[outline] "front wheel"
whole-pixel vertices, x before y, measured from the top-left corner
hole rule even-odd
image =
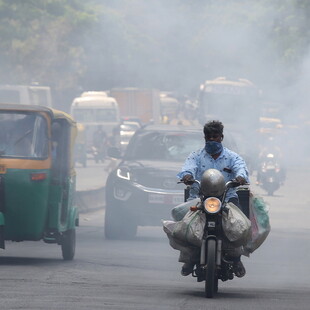
[[[62,241],[61,246],[63,259],[66,260],[71,260],[73,259],[75,254],[76,238],[76,233],[75,229],[72,229],[65,232],[64,233],[62,237]]]
[[[273,196],[274,193],[279,186],[278,187],[275,183],[272,183],[268,184],[268,186],[266,186],[268,196]]]
[[[213,298],[215,293],[217,290],[218,283],[218,279],[216,273],[216,241],[213,239],[208,239],[207,244],[207,264],[205,280],[205,296],[208,298]]]

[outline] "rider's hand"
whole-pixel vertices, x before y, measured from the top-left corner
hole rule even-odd
[[[242,177],[240,176],[238,176],[234,179],[237,179],[235,180],[241,184],[239,185],[243,185],[246,184],[246,180]]]
[[[194,179],[192,175],[191,174],[187,174],[183,176],[182,181],[185,183],[183,184],[190,185],[192,184]]]

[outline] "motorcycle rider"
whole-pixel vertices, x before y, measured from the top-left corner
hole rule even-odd
[[[186,159],[181,171],[177,176],[188,185],[191,180],[195,179],[200,181],[203,173],[206,170],[212,168],[219,170],[223,175],[226,182],[230,180],[235,179],[242,185],[249,183],[248,170],[245,162],[241,156],[223,146],[222,143],[224,137],[223,132],[224,126],[219,120],[213,120],[206,123],[203,128],[205,142],[205,147],[191,153]],[[184,263],[181,273],[182,275],[186,276],[192,273],[195,263],[183,257],[181,251],[179,261]],[[234,261],[233,268],[234,272],[237,277],[243,277],[246,272],[239,256],[231,259]],[[232,202],[240,208],[238,196],[235,189],[230,189],[227,193],[226,202]],[[197,183],[194,183],[191,187],[189,193],[189,200],[199,197],[199,188]]]
[[[283,185],[286,179],[286,169],[284,164],[283,163],[283,154],[281,149],[276,143],[274,137],[270,136],[267,140],[259,153],[258,164],[256,183],[257,185],[261,185],[262,179],[261,175],[262,177],[261,171],[263,166],[264,167],[265,166],[267,161],[271,161],[275,164],[276,164],[279,170],[280,183]]]

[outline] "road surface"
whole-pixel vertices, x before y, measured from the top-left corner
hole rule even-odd
[[[75,261],[62,261],[60,246],[35,242],[7,243],[7,247],[0,255],[1,281],[0,299],[2,310],[7,309],[63,309],[68,310],[89,309],[126,310],[153,309],[168,310],[186,309],[263,310],[267,309],[292,310],[310,310],[310,269],[309,264],[310,256],[309,211],[310,199],[307,179],[310,171],[298,166],[288,170],[287,183],[272,197],[263,196],[270,206],[270,211],[272,230],[266,242],[249,258],[242,258],[248,273],[244,278],[219,283],[219,294],[213,299],[205,299],[204,294],[204,283],[198,283],[191,276],[182,277],[180,273],[181,264],[177,262],[178,252],[170,247],[161,227],[139,227],[137,239],[129,241],[112,241],[104,239],[104,209],[80,215],[80,225],[77,229],[77,248]],[[252,189],[259,194],[265,194],[253,184]]]

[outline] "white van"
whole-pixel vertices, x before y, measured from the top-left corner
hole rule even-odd
[[[71,107],[71,114],[76,121],[83,124],[86,130],[86,134],[88,150],[92,143],[93,134],[99,126],[104,130],[109,137],[112,133],[113,129],[120,125],[120,119],[119,108],[115,98],[101,95],[90,95],[89,95],[78,97],[73,100]]]
[[[39,105],[39,106],[52,107],[51,90],[49,86],[25,85],[0,85],[0,103],[18,104]]]

